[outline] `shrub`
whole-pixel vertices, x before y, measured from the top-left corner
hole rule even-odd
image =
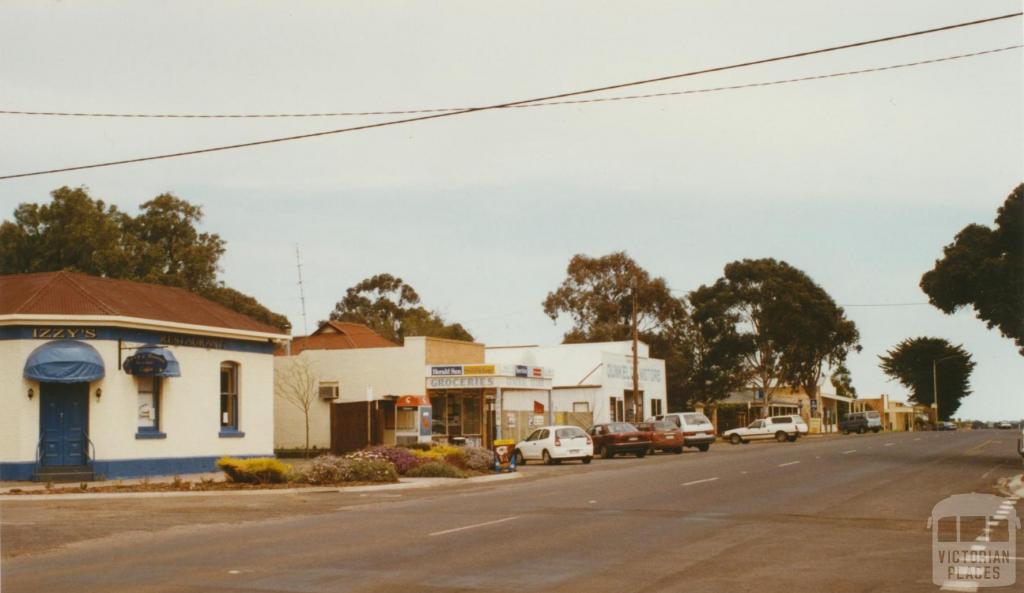
[[[343,459],[339,457],[331,455],[324,455],[314,459],[307,470],[304,473],[305,480],[314,485],[325,484],[333,484],[342,482],[344,473]]]
[[[492,470],[494,466],[494,453],[490,450],[485,448],[466,446],[464,450],[466,468],[470,470],[483,472]]]
[[[399,475],[404,475],[410,470],[422,464],[424,462],[408,449],[397,447],[381,446],[373,449],[372,451],[391,462]]]
[[[390,461],[382,458],[373,458],[366,456],[356,456],[340,457],[325,455],[315,459],[306,471],[304,476],[305,480],[314,485],[327,484],[335,484],[352,481],[371,482],[397,482],[398,476],[395,467]]]
[[[462,470],[450,464],[443,461],[430,461],[410,470],[406,475],[410,477],[433,477],[456,478],[466,478],[467,476]]]
[[[426,450],[412,450],[413,454],[419,457],[431,460],[443,460],[448,457],[453,455],[458,456],[464,455],[463,448],[450,445],[438,445]]]
[[[404,448],[412,450],[428,451],[433,447],[432,443],[415,443],[410,443],[401,446]]]
[[[389,461],[385,459],[371,459],[349,458],[347,466],[346,481],[371,482],[398,482],[398,474],[393,464]]]
[[[290,466],[272,458],[237,459],[228,457],[218,460],[217,465],[231,482],[260,484],[271,483],[281,483],[285,482],[290,471]]]

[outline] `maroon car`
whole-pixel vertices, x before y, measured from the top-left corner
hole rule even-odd
[[[610,458],[619,453],[633,454],[640,458],[644,457],[650,448],[651,442],[648,434],[637,430],[634,425],[624,422],[614,422],[603,424],[598,424],[591,427],[587,432],[593,438],[594,453],[605,459]]]
[[[654,451],[671,452],[678,454],[683,453],[684,439],[683,431],[672,422],[668,421],[648,421],[636,424],[638,430],[647,434],[651,444],[649,452],[653,453]]]

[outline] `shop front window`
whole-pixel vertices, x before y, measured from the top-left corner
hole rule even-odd
[[[137,379],[138,393],[138,417],[137,432],[142,433],[154,433],[159,431],[159,378],[140,375]]]
[[[221,364],[220,373],[220,426],[222,432],[238,431],[238,401],[239,397],[238,380],[238,363],[226,362]]]
[[[462,436],[462,399],[460,395],[449,394],[447,398],[447,434],[450,436]]]
[[[396,430],[405,432],[417,430],[417,407],[399,407],[396,416]]]
[[[463,398],[463,415],[462,434],[481,434],[481,398],[474,396],[467,396]]]
[[[432,434],[437,435],[443,435],[447,434],[445,421],[446,407],[446,397],[442,395],[430,397],[433,413],[432,430]]]

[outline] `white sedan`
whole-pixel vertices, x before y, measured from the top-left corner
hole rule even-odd
[[[537,429],[524,440],[518,443],[515,450],[515,460],[517,465],[525,465],[528,460],[540,460],[547,464],[556,464],[564,460],[578,459],[585,464],[591,463],[593,455],[593,443],[590,437],[580,428],[576,426],[556,425],[541,427]]]
[[[788,422],[776,422],[776,418],[767,418],[754,421],[746,427],[732,429],[724,432],[722,437],[733,444],[745,443],[754,440],[769,439],[773,438],[780,442],[793,441],[800,435],[799,429],[790,417]]]

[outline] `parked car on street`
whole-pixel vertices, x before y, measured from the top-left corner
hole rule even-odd
[[[584,430],[576,426],[560,425],[539,427],[525,439],[517,444],[515,450],[516,465],[525,465],[528,460],[539,460],[547,464],[557,464],[564,460],[579,460],[586,464],[590,463],[593,456],[593,441]]]
[[[663,420],[672,422],[679,427],[683,434],[684,446],[697,448],[702,452],[706,452],[716,438],[716,431],[714,426],[704,414],[696,412],[684,412],[659,415],[647,420]]]
[[[958,429],[957,425],[955,423],[948,421],[941,421],[936,424],[935,431],[954,431]]]
[[[647,433],[650,443],[649,453],[654,453],[655,451],[670,452],[678,454],[682,453],[684,444],[683,433],[676,424],[671,422],[662,420],[663,421],[645,421],[636,425],[639,431]]]
[[[839,428],[843,434],[848,434],[854,432],[862,434],[868,431],[877,433],[881,431],[882,427],[880,414],[876,411],[872,410],[867,411],[847,413],[839,423]]]
[[[776,417],[769,417],[752,422],[748,426],[725,431],[722,436],[732,444],[746,443],[753,440],[775,439],[779,442],[795,441],[799,434],[797,425],[788,416],[789,422],[775,423]]]
[[[1013,425],[1009,422],[1004,421],[1000,422],[995,426],[999,429],[1013,429]]]
[[[793,434],[790,440],[794,440],[799,437],[808,434],[809,428],[804,419],[798,415],[787,415],[783,416],[774,416],[770,419],[776,424],[786,424],[791,423],[795,426],[796,430]]]
[[[593,426],[586,432],[593,440],[593,446],[595,453],[605,459],[621,453],[633,454],[640,458],[644,457],[650,448],[651,442],[647,434],[639,431],[633,424],[622,422],[612,422]]]

